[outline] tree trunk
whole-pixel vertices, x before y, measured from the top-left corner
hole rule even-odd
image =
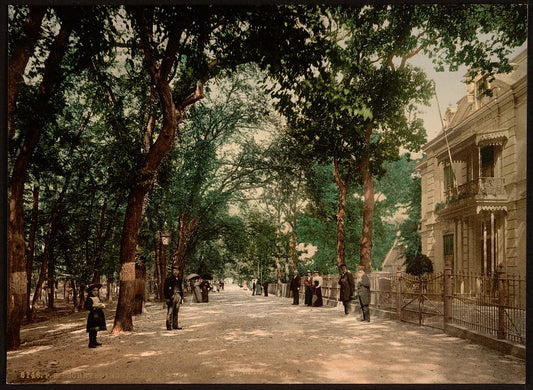
[[[11,140],[13,136],[13,124],[20,83],[23,77],[24,72],[36,42],[39,36],[42,20],[46,12],[47,8],[42,6],[30,6],[29,11],[23,29],[24,32],[18,40],[12,44],[13,52],[9,60],[8,79],[8,139]]]
[[[64,198],[70,182],[70,174],[65,178],[66,182],[52,211],[48,226],[40,272],[34,295],[32,302],[31,314],[30,316],[33,321],[35,314],[37,301],[40,299],[42,288],[48,264],[48,259],[50,258],[50,254],[52,243],[53,234],[55,226],[55,221],[56,221]],[[52,269],[48,274],[48,283],[47,289],[51,289],[53,292],[53,284],[49,285],[53,282],[53,266]]]
[[[362,239],[360,249],[360,264],[368,271],[371,267],[371,255],[373,243],[373,226],[374,204],[374,185],[372,173],[370,170],[369,161],[369,157],[367,156],[361,159],[359,166],[359,172],[363,182],[364,199],[363,210],[363,218]],[[373,128],[370,124],[366,127],[365,132],[366,144],[369,144]]]
[[[70,280],[72,291],[73,306],[75,311],[77,310],[77,305],[78,299],[76,285],[74,280],[72,279]]]
[[[30,303],[31,289],[31,284],[33,273],[33,264],[35,253],[35,235],[38,223],[39,194],[39,186],[35,185],[33,189],[33,193],[32,216],[31,223],[28,240],[27,257],[26,264],[27,286],[27,299],[26,316],[28,321],[32,320],[31,319],[31,307]]]
[[[20,327],[25,310],[27,300],[26,293],[26,270],[24,246],[24,230],[23,197],[24,185],[27,169],[32,155],[40,136],[41,124],[34,122],[28,129],[25,141],[20,153],[15,162],[10,182],[10,197],[8,203],[8,219],[7,252],[8,261],[7,330],[6,346],[8,350],[17,349],[20,345]],[[65,52],[73,23],[73,19],[70,17],[62,23],[61,28],[52,46],[48,57],[45,63],[44,75],[39,90],[38,103],[41,110],[46,110],[50,96],[57,88],[56,81],[61,61]]]
[[[159,66],[155,65],[150,38],[150,28],[147,24],[142,8],[131,8],[140,29],[139,33],[141,44],[145,59],[145,64],[157,92],[163,117],[160,134],[146,155],[145,162],[130,193],[121,241],[120,260],[120,284],[119,297],[112,334],[122,331],[129,331],[133,329],[132,315],[134,298],[135,264],[135,256],[138,234],[141,224],[144,201],[162,160],[172,148],[177,131],[178,123],[182,116],[183,110],[188,106],[203,98],[203,83],[199,84],[197,91],[187,98],[178,107],[174,103],[169,82],[169,75],[173,68],[179,44],[180,35],[174,30],[169,36],[164,57]]]
[[[184,270],[185,262],[185,255],[187,251],[187,247],[191,236],[195,229],[199,220],[198,216],[194,217],[189,223],[189,216],[186,212],[181,215],[178,243],[175,253],[173,257],[175,260],[172,265],[172,270]]]
[[[281,297],[282,294],[281,289],[282,284],[281,275],[281,268],[280,259],[279,255],[276,255],[275,259],[276,265],[276,277],[277,287],[277,291],[276,295]]]
[[[344,219],[346,203],[347,193],[347,187],[346,183],[342,181],[340,177],[340,173],[338,164],[338,160],[336,157],[334,160],[334,180],[339,190],[339,204],[337,218],[337,267],[341,264],[345,263],[345,257],[344,234]]]
[[[138,315],[142,314],[142,310],[145,299],[145,288],[146,270],[146,266],[142,263],[137,262],[135,267],[135,300],[133,314]]]
[[[94,263],[93,277],[92,278],[91,283],[100,283],[101,268],[102,262],[102,255],[105,242],[103,236],[104,224],[105,216],[107,208],[107,200],[105,200],[100,214],[97,232],[96,240],[97,244]]]
[[[293,231],[290,236],[289,247],[289,252],[292,263],[293,268],[293,272],[298,270],[297,258],[296,253],[296,235]]]
[[[155,285],[154,288],[155,296],[155,300],[161,300],[159,287],[160,285],[160,281],[159,274],[160,266],[159,264],[160,260],[161,244],[161,240],[158,234],[155,237],[155,246],[154,251],[155,255],[153,269],[154,267],[154,281]]]
[[[47,288],[46,290],[48,294],[48,309],[53,311],[54,307],[54,303],[55,281],[55,258],[53,254],[53,249],[54,248],[50,247],[49,251],[47,271]]]

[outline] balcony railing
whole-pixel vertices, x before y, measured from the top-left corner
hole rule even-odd
[[[466,183],[462,184],[455,188],[455,187],[450,188],[445,191],[445,195],[446,203],[452,203],[459,200],[481,197],[500,198],[506,195],[505,188],[505,179],[501,177],[482,177]]]

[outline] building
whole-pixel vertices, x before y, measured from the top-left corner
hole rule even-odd
[[[526,266],[527,130],[527,50],[511,60],[513,71],[507,74],[498,75],[492,80],[480,74],[473,77],[467,76],[466,95],[459,101],[456,109],[449,107],[444,116],[444,127],[440,134],[422,147],[426,157],[415,166],[421,175],[422,196],[421,213],[421,227],[422,251],[433,261],[435,272],[443,271],[445,262],[449,260],[454,272],[467,272],[489,277],[495,275],[500,264],[508,275],[526,275]],[[461,292],[467,292],[480,287],[456,283]],[[480,93],[480,87],[491,90],[492,96]]]

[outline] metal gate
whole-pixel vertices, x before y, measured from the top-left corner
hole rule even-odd
[[[417,277],[406,274],[402,275],[402,282],[400,285],[402,290],[400,295],[402,300],[400,318],[403,321],[436,328],[440,329],[444,329],[444,298],[443,294],[444,288],[444,272],[426,277]]]

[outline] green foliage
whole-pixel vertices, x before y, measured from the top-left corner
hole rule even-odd
[[[433,272],[433,265],[430,259],[426,255],[422,254],[418,254],[414,256],[406,257],[406,273],[417,276],[422,276],[426,274],[429,274]]]

